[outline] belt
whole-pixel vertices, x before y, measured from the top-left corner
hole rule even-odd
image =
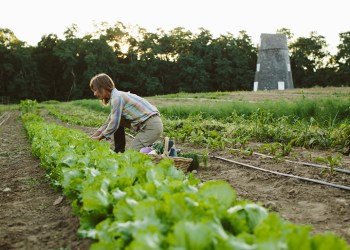
[[[144,121],[143,122],[143,123],[147,121],[149,119],[156,116],[160,116],[158,115],[160,114],[157,113],[153,114],[150,116]]]
[[[159,114],[157,113],[155,113],[150,116],[145,120],[141,122],[137,125],[137,127],[136,131],[142,130],[145,125],[146,121],[147,121],[151,118],[156,117],[154,116],[159,116]]]

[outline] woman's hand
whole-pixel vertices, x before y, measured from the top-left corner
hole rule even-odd
[[[92,135],[90,137],[91,139],[96,140],[103,140],[101,139],[105,138],[103,134],[102,135],[102,131],[97,131]]]
[[[94,135],[90,137],[91,139],[96,140],[103,140],[101,139],[105,138],[103,134],[101,132],[99,135],[95,136]]]
[[[101,135],[102,131],[98,131],[98,130],[89,137],[93,139],[93,137],[96,137]]]

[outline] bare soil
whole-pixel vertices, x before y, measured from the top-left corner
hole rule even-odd
[[[77,232],[79,225],[79,219],[74,216],[69,203],[61,193],[54,191],[45,177],[45,172],[40,166],[39,160],[31,156],[30,145],[17,112],[12,112],[10,119],[0,127],[0,249],[88,249],[92,241],[87,239],[79,239]],[[196,174],[200,180],[205,181],[218,179],[227,181],[233,186],[239,199],[247,199],[262,204],[272,212],[277,212],[284,218],[296,224],[309,225],[313,227],[313,233],[332,232],[342,237],[350,244],[350,191],[332,187],[267,173],[215,159],[210,158],[207,167],[202,166]],[[321,170],[309,167],[304,167],[281,160],[277,161],[266,158],[233,153],[227,150],[221,151],[212,151],[208,154],[223,157],[248,164],[286,173],[303,176],[343,185],[350,186],[350,175],[338,173],[332,175],[320,174]],[[301,149],[294,149],[292,160],[307,161],[311,158],[326,156],[335,152]],[[44,114],[47,120],[69,127],[79,129],[89,134],[95,129],[64,123]],[[191,145],[176,143],[184,151],[202,150]],[[343,156],[343,164],[342,168],[350,170],[350,160],[349,156]],[[250,145],[257,148],[258,144]]]
[[[77,231],[79,227],[79,219],[73,213],[69,202],[60,192],[55,192],[45,177],[45,171],[40,166],[39,160],[33,157],[31,153],[31,147],[21,121],[20,121],[18,112],[11,112],[11,116],[0,128],[0,236],[0,249],[4,250],[13,249],[88,249],[91,243],[89,239],[80,239],[77,235]]]

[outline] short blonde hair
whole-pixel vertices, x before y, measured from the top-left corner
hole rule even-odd
[[[102,73],[95,75],[90,81],[90,88],[93,92],[97,90],[100,91],[104,90],[105,91],[112,92],[112,91],[115,87],[115,85],[113,81],[108,75],[104,73]],[[106,105],[109,103],[109,99],[106,98],[102,100],[102,102],[105,106]]]

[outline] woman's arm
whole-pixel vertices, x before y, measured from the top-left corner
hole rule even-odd
[[[97,139],[100,140],[104,138],[96,138],[100,136],[103,130],[105,130],[108,125],[109,124],[111,115],[109,115],[105,123],[90,136],[90,138],[97,140]]]
[[[111,110],[109,120],[109,122],[105,129],[101,132],[105,138],[110,138],[111,135],[119,128],[121,121],[124,104],[124,101],[120,94],[121,93],[115,92],[111,97],[110,104],[111,102]]]

